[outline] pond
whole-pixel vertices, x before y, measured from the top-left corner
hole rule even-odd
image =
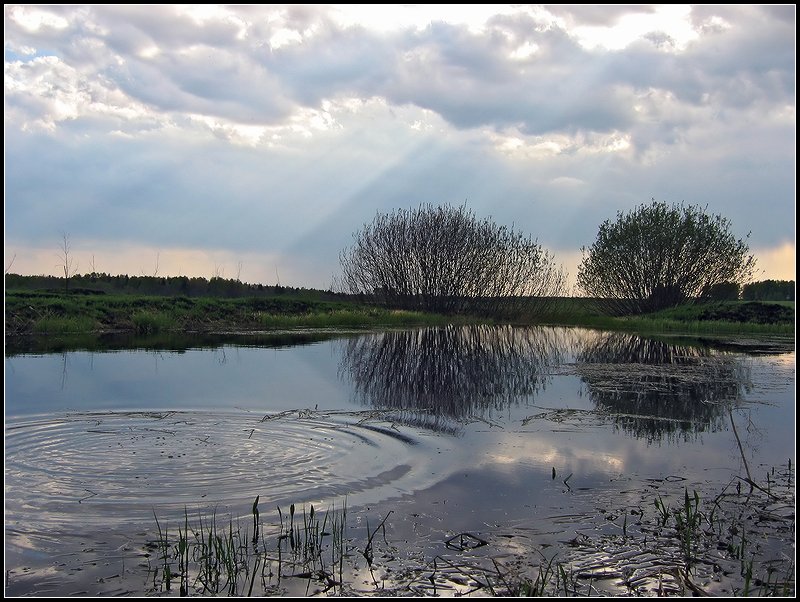
[[[701,592],[717,595],[794,591],[795,346],[643,338],[635,335],[556,327],[456,326],[375,332],[253,334],[73,343],[46,342],[47,348],[6,346],[5,521],[6,594],[43,596],[226,593],[280,595],[443,595],[519,593],[642,595]],[[209,566],[209,551],[217,537],[229,542],[228,574]],[[745,516],[745,509],[758,507],[758,517]]]

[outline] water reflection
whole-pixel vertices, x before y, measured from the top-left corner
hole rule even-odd
[[[344,341],[339,375],[351,382],[355,396],[362,404],[376,407],[431,412],[436,416],[460,419],[479,411],[504,408],[543,389],[551,378],[550,368],[561,363],[564,348],[556,329],[475,326],[449,327],[378,333]]]
[[[589,393],[598,410],[616,414],[616,423],[625,432],[650,441],[659,441],[663,438],[684,439],[705,431],[716,431],[726,427],[726,410],[752,388],[750,368],[740,355],[725,354],[706,347],[681,346],[628,334],[601,334],[585,340],[577,356],[576,371],[588,388]]]
[[[623,433],[657,442],[666,437],[683,438],[728,427],[724,410],[751,390],[750,360],[741,353],[728,353],[701,345],[645,339],[635,335],[600,333],[581,329],[472,325],[370,333],[314,332],[202,335],[160,335],[134,339],[112,338],[86,347],[89,353],[61,350],[56,340],[50,341],[50,352],[36,358],[18,347],[6,350],[8,412],[23,414],[78,409],[172,409],[236,407],[281,410],[301,408],[340,410],[358,406],[391,410],[400,423],[456,434],[471,419],[526,420],[531,412],[516,417],[513,407],[541,406],[560,418],[567,410],[595,421],[611,418]],[[100,350],[134,349],[125,353],[96,353]],[[283,349],[282,353],[266,353],[266,349]]]
[[[685,440],[699,433],[727,428],[726,410],[752,389],[750,367],[742,355],[725,353],[707,347],[682,345],[625,334],[546,328],[522,328],[507,326],[453,326],[371,334],[343,341],[339,375],[352,386],[354,399],[362,405],[405,411],[404,421],[438,429],[449,420],[484,415],[522,402],[529,404],[551,382],[554,374],[577,375],[594,408],[602,416],[612,415],[619,430],[652,443],[666,439]]]
[[[110,333],[77,335],[8,337],[5,342],[5,354],[6,358],[24,354],[48,354],[80,351],[99,352],[136,350],[182,352],[192,349],[213,349],[228,345],[243,347],[278,348],[291,347],[321,342],[342,337],[345,333],[337,331],[310,331],[249,332],[237,333],[181,333],[171,332],[150,334]]]

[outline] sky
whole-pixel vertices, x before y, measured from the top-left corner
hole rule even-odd
[[[59,255],[66,239],[78,273],[219,276],[255,283],[328,289],[339,272],[339,254],[376,214],[428,204],[466,205],[476,215],[528,234],[553,253],[574,281],[583,248],[593,244],[600,224],[651,200],[696,205],[730,220],[733,234],[746,239],[758,261],[756,279],[795,279],[796,214],[795,5],[611,6],[583,5],[239,5],[4,5],[5,92],[4,155],[5,268],[8,273],[63,274]]]

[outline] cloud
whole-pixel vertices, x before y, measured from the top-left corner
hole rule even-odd
[[[160,247],[227,249],[230,253],[294,254],[307,272],[329,273],[352,232],[379,211],[426,202],[468,202],[476,212],[516,226],[565,251],[590,243],[600,222],[649,199],[702,204],[728,217],[760,247],[793,238],[794,170],[795,72],[793,11],[752,6],[636,7],[484,7],[454,15],[449,8],[406,7],[372,12],[363,19],[345,7],[293,6],[62,6],[6,6],[6,235],[11,244],[42,244],[63,229],[78,237]]]
[[[652,116],[635,111],[640,97],[654,90],[685,103],[700,104],[711,98],[744,106],[779,92],[788,99],[793,91],[793,27],[764,16],[756,26],[724,28],[692,43],[684,52],[662,52],[652,35],[618,51],[591,52],[564,28],[525,12],[495,16],[479,32],[454,23],[432,22],[425,28],[409,28],[381,33],[358,26],[340,25],[323,10],[267,11],[225,9],[215,18],[199,19],[189,10],[169,6],[155,10],[151,7],[55,7],[54,18],[75,28],[74,36],[50,35],[17,27],[11,34],[12,45],[51,45],[84,83],[116,90],[155,111],[219,117],[248,124],[279,124],[299,106],[317,109],[326,98],[379,96],[396,105],[410,104],[435,111],[457,128],[516,126],[535,134],[582,130],[603,132],[634,127]],[[294,31],[299,42],[273,47],[269,40],[282,31]],[[571,21],[594,20],[591,7],[572,7]],[[694,19],[702,24],[714,18],[707,13]],[[741,16],[721,8],[729,20]],[[82,73],[82,66],[95,66],[93,73]],[[521,61],[519,48],[528,48]],[[25,88],[19,77],[18,90]]]
[[[566,20],[571,25],[586,25],[602,27],[611,27],[618,23],[623,17],[633,14],[654,15],[656,10],[654,6],[640,5],[574,5],[565,4],[548,6],[548,10],[554,15]]]

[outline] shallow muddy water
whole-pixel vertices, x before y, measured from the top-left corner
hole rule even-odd
[[[772,576],[794,575],[784,558],[794,554],[795,355],[793,347],[729,346],[658,340],[578,329],[468,326],[362,333],[230,337],[74,349],[6,350],[5,562],[7,595],[178,594],[177,584],[167,589],[156,545],[161,527],[174,537],[189,518],[252,528],[252,507],[257,495],[263,550],[258,579],[248,579],[252,594],[328,593],[431,595],[514,593],[513,584],[536,579],[551,565],[569,571],[568,593],[640,594],[685,593],[695,586],[711,594],[742,593],[741,561],[773,562]],[[698,494],[713,532],[713,507],[734,515],[739,498],[725,498],[747,479],[773,487],[762,503],[773,522],[730,568],[729,552],[710,550],[684,577],[676,573],[683,560],[668,522],[659,529],[657,499],[670,508],[671,521],[687,495]],[[291,505],[321,512],[347,508],[340,579],[331,579],[332,567],[299,570],[274,554],[282,543],[280,525]],[[208,583],[189,582],[189,593],[201,593]],[[775,500],[791,495],[791,513]]]

